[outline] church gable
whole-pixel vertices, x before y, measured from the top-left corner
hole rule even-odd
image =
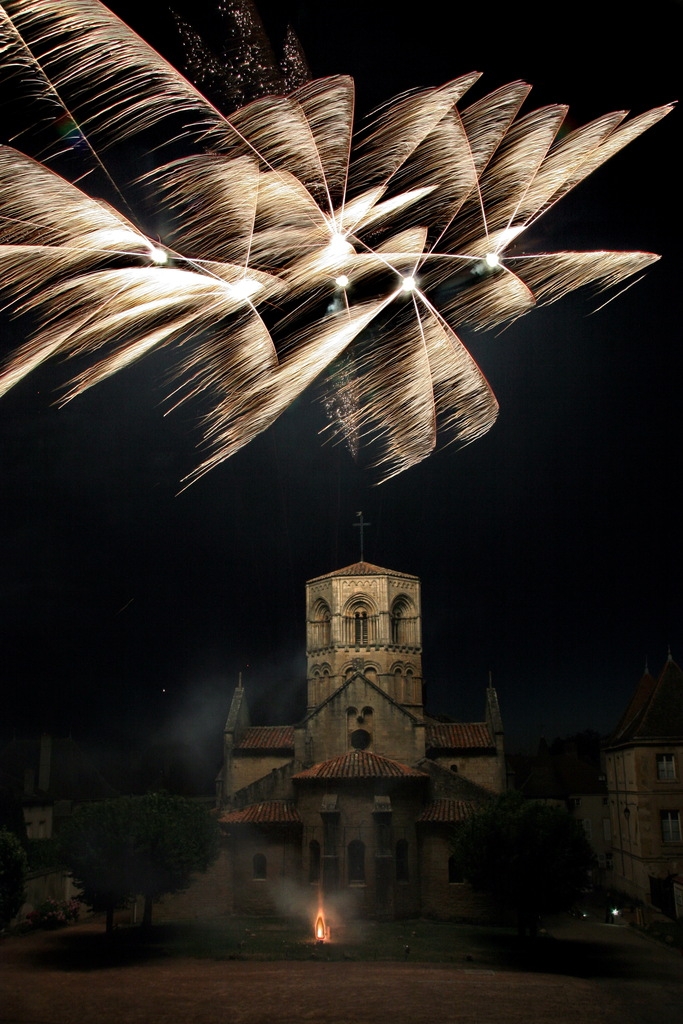
[[[300,727],[305,733],[305,750],[302,756],[303,763],[308,764],[329,760],[351,750],[370,751],[385,757],[412,763],[424,756],[424,730],[420,720],[395,701],[361,671],[357,671],[326,700],[309,714]]]

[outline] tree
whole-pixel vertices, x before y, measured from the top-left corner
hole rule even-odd
[[[154,793],[137,798],[137,822],[134,866],[136,891],[145,896],[143,925],[150,926],[154,900],[163,894],[181,891],[189,887],[193,873],[205,871],[218,853],[218,824],[205,807],[188,799],[163,793]]]
[[[18,912],[24,900],[24,887],[27,868],[26,854],[20,841],[16,835],[4,828],[0,828],[0,929],[4,928]]]
[[[490,892],[498,902],[516,910],[520,934],[536,934],[539,914],[570,909],[586,885],[594,856],[580,824],[563,808],[525,800],[515,791],[501,795],[473,814],[455,830],[452,853],[463,876],[477,890]]]
[[[132,871],[134,840],[133,834],[135,813],[134,797],[123,797],[84,805],[67,821],[60,836],[60,849],[63,860],[72,873],[76,885],[80,887],[84,901],[96,911],[106,911],[106,933],[112,933],[114,910],[124,905],[134,894]]]
[[[139,893],[145,898],[143,925],[151,924],[153,901],[163,894],[176,892],[188,887],[193,873],[205,870],[217,854],[218,826],[206,808],[187,799],[163,793],[156,793],[137,797],[122,797],[85,806],[78,810],[65,828],[61,838],[62,857],[82,890],[84,900],[97,910],[106,910],[106,932],[112,932],[114,910]]]

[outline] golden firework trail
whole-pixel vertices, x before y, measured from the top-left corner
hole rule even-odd
[[[354,449],[369,442],[382,480],[424,460],[440,443],[468,443],[490,430],[498,411],[492,390],[455,331],[498,326],[580,287],[612,288],[659,258],[647,252],[523,252],[523,233],[577,184],[671,109],[667,105],[630,119],[619,110],[562,136],[567,109],[557,104],[519,115],[530,88],[516,81],[461,109],[461,100],[480,75],[471,73],[443,86],[405,94],[384,105],[354,137],[354,87],[351,78],[338,76],[306,83],[287,95],[262,96],[227,116],[98,0],[8,0],[0,5],[0,59],[5,70],[74,127],[85,159],[104,170],[107,150],[151,132],[184,152],[170,159],[165,145],[151,149],[158,164],[139,179],[164,226],[161,241],[146,234],[125,202],[117,208],[11,146],[0,147],[0,287],[8,309],[31,323],[31,334],[0,370],[0,394],[52,355],[92,357],[69,385],[68,400],[159,346],[175,345],[179,355],[177,402],[206,391],[213,401],[204,423],[205,456],[189,479],[195,479],[235,453],[269,425],[326,369],[332,372],[332,430]]]

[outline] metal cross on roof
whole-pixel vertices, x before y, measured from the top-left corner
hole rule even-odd
[[[360,532],[360,561],[364,562],[364,528],[372,524],[366,523],[363,518],[363,512],[362,511],[355,513],[359,519],[359,523],[354,524],[354,528],[359,528]]]

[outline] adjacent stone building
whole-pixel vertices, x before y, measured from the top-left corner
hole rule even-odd
[[[675,917],[675,878],[683,873],[683,835],[681,829],[681,814],[683,806],[683,672],[670,656],[657,680],[646,670],[614,732],[606,743],[605,752],[612,832],[614,886],[618,889]]]
[[[595,865],[591,873],[592,883],[602,888],[613,886],[611,826],[606,778],[602,766],[579,756],[575,743],[564,742],[562,752],[552,753],[545,740],[541,740],[536,756],[514,755],[508,758],[510,771],[509,784],[520,791],[525,798],[565,808],[581,825],[595,855]]]
[[[27,876],[25,902],[19,914],[19,920],[49,898],[60,900],[72,898],[77,892],[70,875],[58,862],[50,867],[50,857],[56,854],[50,840],[58,835],[62,824],[82,804],[114,797],[118,794],[101,775],[84,752],[72,738],[53,737],[46,733],[29,739],[13,739],[0,753],[0,802],[6,814],[14,813],[16,822],[22,816],[27,838],[43,845],[46,851],[37,859],[43,866],[31,870]]]
[[[337,914],[371,917],[395,917],[420,914],[444,917],[484,916],[487,907],[456,877],[450,855],[451,828],[471,809],[505,788],[503,729],[495,689],[486,689],[483,720],[475,723],[460,723],[431,718],[423,706],[421,594],[418,577],[361,562],[308,581],[306,601],[307,665],[307,708],[297,725],[251,726],[246,691],[240,682],[234,693],[224,732],[224,764],[218,780],[218,807],[225,838],[223,854],[211,875],[221,874],[219,912],[274,913],[324,903],[329,922]]]

